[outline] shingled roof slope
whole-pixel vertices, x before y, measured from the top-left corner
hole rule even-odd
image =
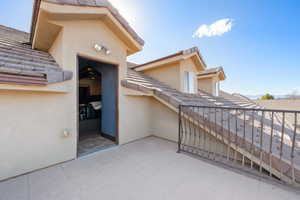
[[[0,26],[0,38],[5,39],[7,39],[15,41],[22,43],[28,43],[29,41],[29,37],[30,37],[28,33],[8,27],[1,25]]]
[[[128,69],[128,73],[126,79],[122,81],[122,85],[125,87],[141,91],[142,92],[154,92],[155,94],[159,94],[171,97],[172,101],[178,101],[173,105],[177,106],[180,104],[191,104],[209,106],[220,106],[248,108],[259,108],[258,104],[254,103],[255,102],[250,102],[226,93],[228,96],[225,95],[224,91],[221,96],[217,97],[211,95],[203,91],[199,90],[199,94],[191,94],[183,93],[177,90],[172,88],[166,84],[162,82],[152,78],[146,75],[141,72],[138,72],[132,69]],[[176,102],[171,102],[174,103]]]
[[[30,84],[45,85],[49,83],[62,81],[72,78],[71,72],[67,72],[63,71],[55,61],[52,56],[48,53],[36,50],[33,50],[29,44],[27,44],[29,40],[29,34],[15,29],[3,26],[0,26],[0,83],[13,83]]]
[[[144,41],[135,31],[129,24],[126,20],[110,2],[106,0],[44,0],[47,2],[66,5],[82,6],[99,7],[104,7],[108,9],[111,13],[120,23],[130,34],[139,44],[143,46],[145,42]],[[34,22],[35,22],[37,17],[37,14],[36,10],[34,10],[32,29],[33,30],[35,25]],[[35,5],[38,5],[41,0],[35,0]],[[34,6],[34,8],[39,10],[38,6]]]

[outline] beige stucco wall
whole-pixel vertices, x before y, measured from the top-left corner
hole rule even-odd
[[[76,123],[75,104],[76,99],[75,97],[76,87],[74,79],[71,81],[67,81],[63,83],[52,84],[44,87],[16,86],[14,90],[0,90],[0,119],[1,123],[0,158],[0,180],[12,177],[68,160],[74,159],[76,156],[77,137],[76,133],[77,129]],[[56,50],[54,56],[59,64],[66,70],[74,71],[74,66],[70,65],[63,65],[64,46],[61,42],[63,38],[63,33],[58,35],[57,40],[53,46]],[[63,137],[63,133],[66,129],[70,133],[70,137]],[[65,88],[62,93],[52,92],[59,88]],[[45,90],[42,92],[24,91],[22,90]]]
[[[151,102],[152,97],[144,96],[127,96],[127,94],[122,102],[123,106],[121,106],[123,110],[122,114],[123,114],[120,118],[120,136],[119,134],[120,143],[123,144],[136,140],[149,136],[153,134],[152,127],[152,123]]]
[[[57,163],[72,159],[76,153],[74,146],[76,146],[75,134],[74,117],[70,109],[66,108],[66,104],[70,99],[70,94],[63,94],[14,91],[0,91],[0,119],[1,123],[0,158],[0,180],[28,172],[36,169],[41,168]],[[62,133],[66,128],[72,133],[71,137],[67,138],[62,137]]]
[[[173,110],[172,110],[162,103],[154,98],[151,98],[150,102],[151,106],[151,108],[150,113],[151,111],[152,125],[153,135],[169,140],[174,141],[178,141],[178,114]]]
[[[73,84],[76,85],[76,81],[78,76],[76,68],[77,64],[77,54],[97,61],[115,64],[118,66],[119,76],[119,81],[125,78],[127,70],[126,59],[126,46],[100,21],[92,20],[90,21],[84,20],[82,21],[60,21],[55,23],[63,26],[63,41],[64,45],[63,54],[63,66],[73,66],[73,70],[75,70]],[[130,106],[138,106],[136,102],[128,100],[129,97],[122,94],[123,88],[119,85],[119,143],[122,144],[131,141],[130,127],[136,124],[129,124],[132,120],[128,119],[131,117],[135,118],[137,115],[129,115]],[[95,43],[104,45],[110,49],[112,53],[110,55],[106,55],[96,52],[93,48]],[[74,115],[77,113],[76,100],[76,87],[74,87],[72,104]],[[137,138],[133,136],[132,140]],[[147,129],[143,130],[147,132]]]
[[[161,138],[169,140],[174,142],[178,142],[178,129],[179,124],[178,113],[162,103],[158,100],[154,98],[153,97],[150,101],[151,108],[150,113],[151,111],[152,123],[152,127],[153,135]],[[226,155],[227,151],[227,149],[225,145],[220,142],[218,142],[211,136],[209,140],[207,135],[206,146],[205,148],[211,150],[209,151],[214,151],[220,154]],[[202,133],[197,127],[197,137],[199,137],[199,133],[203,135],[203,131]],[[233,152],[230,152],[231,156],[233,156]],[[190,144],[193,144],[193,140],[192,143]],[[199,142],[198,139],[197,142]],[[240,159],[240,157],[237,158]]]
[[[142,72],[149,76],[163,82],[167,84],[173,88],[180,90],[180,64],[178,63],[172,63],[174,64],[170,64],[156,68],[154,68],[147,70],[146,70]]]
[[[214,84],[213,78],[207,78],[203,79],[198,79],[198,88],[208,93],[213,94],[215,89],[214,86],[215,82]]]
[[[98,61],[114,64],[118,67],[119,81],[125,78],[127,70],[126,56],[127,56],[127,46],[100,20],[64,20],[60,21],[50,21],[61,29],[49,51],[50,53],[64,70],[72,71],[74,75],[72,80],[62,83],[46,86],[45,88],[52,88],[56,85],[63,86],[68,89],[61,93],[50,92],[14,91],[0,90],[0,120],[3,125],[1,128],[0,153],[0,180],[26,173],[38,169],[76,158],[77,150],[78,125],[77,88],[78,84],[77,61],[77,55]],[[119,113],[118,127],[119,131],[119,143],[124,144],[153,134],[170,140],[177,141],[178,129],[178,123],[177,114],[151,97],[145,96],[134,96],[128,95],[124,92],[125,88],[121,87],[119,83],[119,103],[118,107]],[[157,79],[161,77],[170,82],[171,86],[183,88],[183,75],[184,71],[191,71],[196,73],[196,69],[191,59],[181,61],[180,71],[176,66],[171,71],[161,72],[153,72],[153,76],[158,74]],[[103,45],[111,50],[111,54],[107,55],[97,52],[93,48],[95,43]],[[66,129],[70,134],[68,137],[63,137],[63,133]],[[173,81],[174,70],[179,75]],[[164,77],[168,73],[168,78]]]
[[[0,91],[0,120],[2,125],[1,129],[0,152],[0,180],[26,173],[38,169],[76,158],[77,150],[77,81],[78,77],[77,70],[77,56],[80,55],[91,59],[118,65],[119,77],[120,80],[124,79],[126,74],[127,68],[126,62],[127,50],[125,45],[100,20],[94,20],[70,21],[66,20],[51,22],[63,27],[57,37],[53,46],[51,47],[50,52],[63,69],[73,71],[74,75],[73,79],[57,85],[66,85],[68,89],[68,93],[58,94],[59,93],[7,91]],[[123,144],[149,135],[148,121],[150,121],[145,110],[148,106],[147,97],[134,98],[123,95],[122,90],[125,89],[119,86],[119,143]],[[95,43],[101,44],[106,46],[111,50],[111,54],[107,56],[97,52],[93,48]],[[64,138],[62,135],[64,130],[68,130],[71,136]],[[135,113],[131,114],[134,109]]]
[[[143,74],[144,73],[149,76],[165,83],[169,85],[169,86],[178,90],[184,92],[184,72],[193,72],[195,75],[194,88],[197,89],[197,83],[196,74],[199,72],[196,67],[194,62],[193,62],[191,58],[187,58],[174,63],[168,64],[154,68],[146,70],[143,70]]]

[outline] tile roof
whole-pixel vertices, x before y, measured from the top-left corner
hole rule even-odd
[[[59,82],[73,78],[71,72],[64,71],[60,68],[51,55],[45,52],[34,50],[31,47],[28,43],[29,41],[29,34],[18,30],[3,26],[0,26],[0,83],[32,84],[37,85],[45,85],[49,83]]]
[[[47,2],[59,4],[63,4],[79,6],[101,7],[104,7],[108,9],[111,13],[120,23],[130,34],[139,44],[143,46],[145,42],[144,41],[134,30],[125,19],[126,18],[123,18],[115,7],[107,0],[44,0]],[[41,0],[36,0],[34,4],[38,4],[40,1]],[[36,16],[34,13],[33,20],[34,22],[36,17]],[[38,9],[37,6],[36,9]]]
[[[131,68],[133,69],[137,69],[137,68],[157,62],[167,59],[182,55],[186,55],[194,53],[197,53],[200,59],[204,65],[205,69],[206,67],[206,63],[205,63],[203,58],[199,51],[198,47],[194,47],[184,50],[182,50],[176,53],[163,57],[159,58],[143,64],[137,65]]]
[[[128,68],[132,68],[138,65],[138,64],[131,62],[127,62],[127,64]]]
[[[25,32],[1,25],[0,26],[0,38],[5,39],[11,40],[22,43],[28,43],[29,41],[29,34]]]
[[[212,74],[216,74],[220,72],[224,73],[224,75],[225,75],[224,71],[222,67],[214,67],[216,68],[211,68],[207,69],[204,71],[198,73],[197,76],[203,76]]]
[[[249,108],[262,109],[262,107],[247,98],[237,94],[231,95],[221,90],[219,97],[215,97],[205,92],[199,91],[199,94],[189,94],[183,93],[159,81],[147,76],[144,74],[128,68],[128,74],[126,79],[121,82],[122,86],[128,88],[136,90],[141,92],[150,94],[164,101],[176,109],[181,105],[211,106],[241,108]],[[280,170],[281,166],[285,169],[290,168],[290,156],[291,146],[290,146],[294,128],[291,124],[287,122],[284,133],[283,162],[279,161],[279,149],[280,139],[282,132],[282,114],[274,113],[274,132],[273,143],[278,145],[272,146],[272,156],[273,166],[276,170]],[[256,152],[263,151],[267,154],[269,153],[269,147],[271,123],[271,114],[267,112],[264,116],[265,125],[263,131],[264,142],[261,150],[258,139],[261,131],[261,112],[254,112],[253,116],[255,120],[254,122],[255,144]],[[188,111],[189,115],[196,120],[202,117],[202,112],[204,112],[207,117],[211,111],[214,112],[214,110],[202,109],[197,110]],[[245,129],[246,139],[247,143],[251,142],[252,126],[247,120],[247,128]],[[294,159],[295,165],[295,172],[298,180],[300,181],[300,156]],[[239,121],[243,120],[243,112],[239,111],[237,115],[233,110],[233,113],[226,113],[230,116],[226,117],[232,119],[236,116]],[[296,151],[299,156],[300,154],[300,138],[296,138]],[[230,120],[230,131],[234,136],[235,134],[234,126],[235,128],[234,120]],[[238,134],[238,142],[244,141],[242,134]],[[218,123],[224,130],[228,129],[224,124],[218,121]],[[245,116],[250,119],[252,114],[249,111]],[[214,123],[213,121],[209,122],[210,118],[206,118],[206,123]],[[215,110],[219,112],[221,111]]]
[[[250,108],[259,108],[259,105],[255,103],[229,94],[221,91],[221,95],[218,97],[213,96],[203,91],[199,90],[199,94],[191,94],[183,93],[177,90],[172,88],[166,84],[143,74],[142,72],[138,72],[132,69],[128,69],[127,78],[122,81],[122,85],[125,87],[137,90],[146,93],[152,92],[155,94],[160,96],[168,102],[170,102],[176,107],[180,104],[212,106],[238,107],[245,108],[245,107]]]

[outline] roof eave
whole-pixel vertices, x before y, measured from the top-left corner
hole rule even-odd
[[[183,52],[182,51],[180,52],[173,54],[157,59],[153,60],[143,64],[132,67],[132,69],[134,69],[138,71],[142,71],[143,69],[144,68],[145,68],[150,65],[155,65],[155,63],[157,63],[161,61],[167,60],[172,58],[176,58],[175,57],[183,55]]]
[[[129,54],[131,54],[141,50],[144,45],[145,42],[144,41],[128,24],[122,16],[116,11],[115,12],[109,8],[107,7],[103,7],[106,8],[109,12],[119,23],[126,31],[132,38],[134,44],[135,43],[136,44],[136,48],[131,50],[129,50]],[[34,0],[33,9],[32,19],[30,37],[30,42],[32,45],[34,38],[39,12],[41,5],[42,0]],[[86,6],[89,7],[96,7],[94,6]],[[126,22],[126,25],[123,24]],[[66,4],[62,4],[60,5],[64,5]],[[72,4],[68,4],[66,5],[70,5]],[[53,2],[48,2],[51,3]],[[59,4],[61,3],[56,3]],[[82,5],[77,5],[80,6]]]
[[[183,59],[194,57],[198,60],[200,61],[199,64],[200,66],[201,64],[200,71],[206,69],[206,64],[203,59],[197,47],[194,47],[189,49],[180,51],[174,54],[169,55],[158,59],[153,60],[149,62],[133,67],[131,68],[137,71],[143,71],[148,69],[153,68],[159,67],[167,64],[174,63],[178,62]]]
[[[30,44],[32,44],[34,36],[37,20],[40,7],[41,1],[42,0],[34,0],[33,8],[32,19],[31,25],[30,36]]]
[[[224,81],[226,78],[225,72],[224,72],[223,68],[219,69],[218,71],[210,72],[205,73],[205,72],[202,73],[197,75],[197,78],[200,79],[210,78],[214,77],[218,77],[219,81]]]

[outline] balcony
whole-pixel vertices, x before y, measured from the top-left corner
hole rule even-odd
[[[150,137],[129,144],[101,151],[78,159],[12,179],[0,183],[0,200],[84,200],[105,199],[110,200],[119,199],[142,200],[149,199],[153,200],[166,199],[221,199],[225,200],[246,199],[270,199],[274,200],[293,199],[300,199],[300,192],[288,187],[275,182],[262,179],[248,173],[237,171],[224,165],[218,164],[182,153],[180,154],[176,153],[177,149],[177,144],[154,137]]]

